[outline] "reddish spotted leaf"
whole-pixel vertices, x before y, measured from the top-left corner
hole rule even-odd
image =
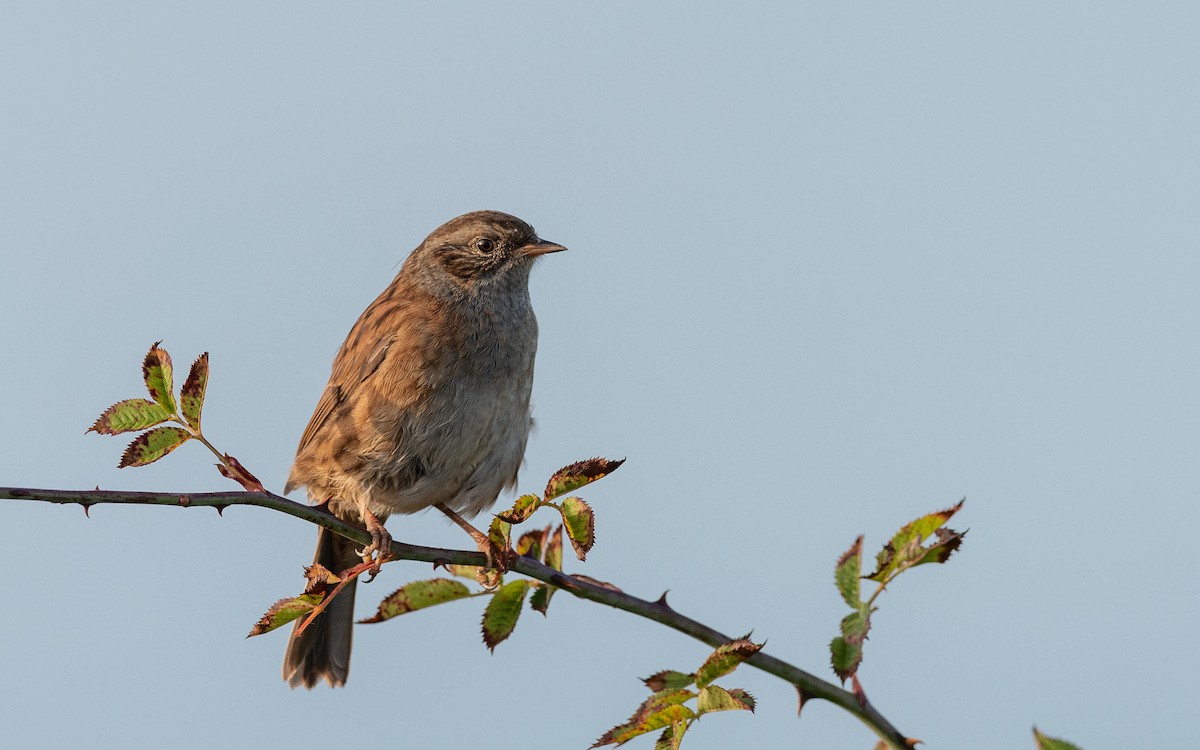
[[[165,408],[156,402],[141,398],[135,398],[119,402],[106,409],[87,431],[111,435],[146,429],[160,424],[168,420],[171,415]]]
[[[652,692],[659,692],[665,690],[677,690],[692,685],[696,675],[683,673],[675,670],[663,670],[642,680]]]
[[[143,375],[146,386],[152,399],[158,403],[171,414],[175,414],[176,408],[173,394],[172,365],[171,358],[165,349],[160,349],[158,344],[162,342],[156,342],[150,349],[143,362]]]
[[[381,601],[375,616],[358,621],[362,623],[378,623],[396,616],[463,598],[472,596],[471,592],[463,583],[450,579],[441,578],[412,582],[402,587]]]
[[[950,537],[935,544],[935,548],[941,547],[940,553],[923,546],[924,541],[933,534],[962,508],[963,500],[953,507],[918,518],[901,528],[877,555],[877,569],[865,578],[886,584],[899,570],[928,562],[944,562],[961,543],[962,534],[952,531]]]
[[[198,357],[192,365],[188,375],[181,390],[179,402],[180,412],[189,425],[199,431],[201,423],[201,415],[209,372],[208,353],[206,352]]]
[[[488,536],[489,541],[498,553],[502,554],[509,549],[510,545],[512,524],[500,519],[496,516],[492,521],[489,527]]]
[[[131,442],[124,452],[118,465],[119,468],[148,465],[160,459],[188,440],[191,436],[185,429],[174,427],[158,427],[140,435]]]
[[[559,470],[549,480],[544,493],[544,499],[548,501],[600,479],[616,470],[623,463],[625,459],[614,461],[598,457],[574,463]]]

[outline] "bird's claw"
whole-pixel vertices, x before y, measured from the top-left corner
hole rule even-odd
[[[383,563],[390,555],[390,549],[392,538],[390,534],[379,520],[369,511],[365,513],[367,530],[371,533],[372,540],[371,544],[358,551],[358,555],[362,558],[364,563],[371,563],[367,577],[364,582],[370,582],[377,576]]]

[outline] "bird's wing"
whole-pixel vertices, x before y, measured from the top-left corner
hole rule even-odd
[[[334,372],[325,388],[300,439],[298,454],[318,435],[336,408],[349,399],[360,386],[378,370],[396,337],[391,333],[375,343],[373,347],[354,347],[349,344],[360,342],[356,336],[362,322],[361,317],[334,360]]]

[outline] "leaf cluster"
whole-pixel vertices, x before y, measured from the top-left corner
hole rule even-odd
[[[876,569],[870,574],[862,575],[862,555],[863,537],[859,536],[848,550],[840,556],[835,567],[834,579],[839,592],[852,611],[841,620],[841,634],[833,639],[830,645],[832,669],[842,681],[852,678],[856,694],[865,701],[856,674],[862,660],[862,648],[871,627],[871,616],[877,609],[874,605],[875,599],[899,575],[910,568],[929,563],[944,563],[961,544],[966,532],[956,532],[943,525],[963,507],[963,500],[953,507],[923,516],[905,525],[885,544],[876,557]],[[860,581],[866,579],[879,585],[869,598],[863,600]]]
[[[173,364],[168,351],[159,346],[161,341],[153,344],[143,360],[142,369],[143,380],[150,398],[132,398],[117,402],[104,411],[86,431],[109,435],[143,431],[126,447],[117,468],[147,465],[156,462],[190,440],[200,442],[218,457],[218,472],[242,485],[249,492],[264,492],[262,484],[232,456],[217,451],[205,437],[201,428],[201,417],[209,375],[208,352],[202,353],[193,363],[176,399],[173,388]]]
[[[608,745],[621,745],[638,736],[662,729],[661,733],[654,746],[655,750],[678,750],[685,734],[700,717],[707,713],[732,710],[755,711],[756,703],[751,694],[741,688],[726,689],[713,682],[731,673],[743,662],[759,651],[764,644],[756,644],[744,637],[720,646],[710,654],[695,672],[687,673],[675,670],[664,670],[642,680],[652,695],[642,702],[627,721],[610,729],[597,739],[592,748]],[[695,708],[686,704],[695,700]]]

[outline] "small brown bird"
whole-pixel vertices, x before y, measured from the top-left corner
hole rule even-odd
[[[501,491],[514,485],[531,426],[530,401],[538,328],[528,292],[528,276],[536,258],[565,248],[538,238],[532,226],[517,218],[494,210],[461,215],[438,228],[412,252],[393,281],[359,317],[333,361],[331,378],[302,437],[284,492],[305,486],[312,502],[325,503],[337,517],[362,524],[372,533],[373,543],[361,552],[352,541],[324,529],[319,532],[315,561],[337,574],[363,560],[382,561],[392,540],[381,523],[392,513],[409,514],[434,506],[448,513],[476,514],[492,505]],[[312,687],[322,679],[336,688],[348,678],[355,587],[352,581],[302,633],[290,636],[282,672],[289,685]]]

